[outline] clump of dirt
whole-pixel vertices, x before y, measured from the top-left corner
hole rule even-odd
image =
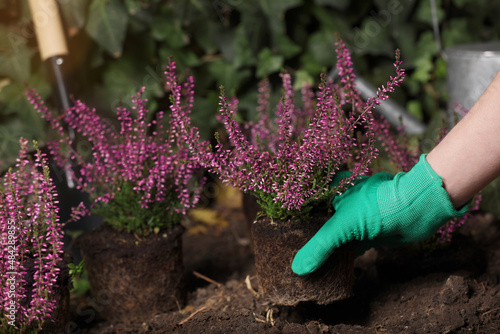
[[[165,229],[156,234],[151,234],[141,239],[136,235],[124,232],[119,232],[104,222],[100,227],[81,238],[78,244],[81,248],[83,257],[91,286],[91,295],[94,300],[99,299],[104,306],[96,310],[101,317],[113,322],[138,322],[145,321],[158,312],[165,312],[177,309],[179,305],[184,305],[186,293],[184,282],[184,271],[182,249],[182,235],[185,227],[177,226],[172,229]]]
[[[310,303],[301,303],[294,307],[275,306],[259,294],[252,252],[245,226],[245,218],[241,210],[231,210],[220,213],[226,217],[230,224],[228,228],[209,227],[204,234],[184,235],[184,259],[189,293],[186,307],[175,311],[156,315],[147,322],[130,324],[98,322],[96,318],[83,333],[324,333],[500,333],[500,222],[488,214],[478,214],[460,230],[459,235],[448,246],[434,247],[415,245],[389,249],[370,250],[355,260],[355,282],[352,297],[323,306]]]
[[[295,306],[300,302],[310,301],[323,305],[330,304],[335,301],[347,298],[351,295],[354,279],[354,257],[355,245],[351,243],[341,247],[331,255],[324,265],[311,274],[304,276],[299,276],[292,272],[291,265],[294,257],[298,250],[304,246],[318,231],[329,217],[324,215],[314,215],[306,220],[295,219],[279,220],[272,220],[267,217],[261,217],[252,224],[252,231],[255,259],[255,265],[260,289],[263,296],[278,305]]]

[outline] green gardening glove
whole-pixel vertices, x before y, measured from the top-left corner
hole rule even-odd
[[[321,266],[335,249],[343,244],[356,240],[361,241],[361,246],[365,249],[378,245],[396,245],[423,240],[431,236],[445,223],[455,217],[463,216],[467,211],[469,203],[457,211],[453,206],[443,186],[441,177],[435,173],[427,162],[425,154],[420,157],[419,161],[408,173],[399,173],[394,176],[388,173],[381,173],[357,180],[354,185],[343,193],[332,200],[336,212],[296,255],[292,264],[292,270],[299,275],[305,275],[314,271]]]

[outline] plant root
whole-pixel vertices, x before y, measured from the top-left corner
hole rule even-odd
[[[254,290],[251,284],[250,277],[248,274],[245,280],[246,286],[249,291],[256,297],[259,297],[259,293]]]
[[[178,323],[178,326],[180,326],[184,324],[190,320],[196,315],[206,310],[207,308],[207,306],[202,306],[204,307],[201,307],[197,310],[195,311],[189,316],[183,320]]]
[[[219,287],[222,285],[216,281],[211,279],[206,276],[195,271],[193,271],[193,274],[199,278],[200,278],[206,281]]]

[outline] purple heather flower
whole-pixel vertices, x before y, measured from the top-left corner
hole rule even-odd
[[[338,86],[324,76],[317,92],[306,86],[302,90],[303,107],[296,103],[289,73],[281,73],[284,95],[276,107],[274,120],[268,115],[270,91],[269,83],[266,79],[259,84],[258,107],[259,119],[242,127],[235,120],[236,106],[229,102],[222,88],[220,98],[219,119],[225,127],[232,148],[225,147],[219,142],[213,150],[200,136],[196,128],[192,127],[189,116],[191,104],[183,103],[184,96],[175,74],[175,62],[170,62],[166,70],[167,84],[172,94],[172,114],[179,136],[183,138],[199,163],[218,175],[222,181],[249,193],[256,195],[264,208],[269,207],[268,212],[300,210],[318,200],[328,198],[335,192],[342,191],[357,178],[369,171],[368,166],[378,153],[374,145],[375,139],[372,109],[400,84],[405,75],[398,57],[395,62],[396,76],[390,79],[386,86],[379,89],[376,96],[366,102],[362,101],[355,87],[350,53],[340,40],[337,44],[337,63],[342,79]],[[333,188],[329,186],[336,172],[347,164],[353,174]],[[362,137],[361,143],[357,137]]]
[[[421,154],[420,150],[416,147],[412,149],[409,142],[409,138],[404,132],[401,126],[394,131],[388,121],[382,116],[378,116],[374,121],[374,131],[378,141],[387,153],[390,160],[394,167],[399,171],[407,172],[417,163]]]
[[[452,234],[456,231],[468,221],[471,217],[473,212],[479,210],[480,206],[480,203],[482,199],[482,195],[478,193],[474,198],[471,206],[469,210],[463,217],[455,218],[451,220],[440,228],[437,232],[438,243],[451,242]]]
[[[60,270],[58,266],[62,260],[63,248],[61,225],[58,214],[57,195],[53,182],[49,175],[49,170],[46,158],[38,149],[33,160],[27,156],[28,144],[27,139],[20,139],[21,147],[15,168],[8,171],[2,178],[2,190],[0,194],[0,230],[1,234],[0,261],[0,281],[2,285],[0,290],[2,314],[2,326],[9,326],[8,319],[5,315],[9,314],[12,302],[14,306],[16,316],[15,325],[22,332],[31,329],[41,329],[43,323],[49,319],[56,306],[56,302],[53,297],[57,279]],[[34,270],[33,278],[27,278],[28,269]],[[7,282],[12,282],[16,285],[14,291]],[[27,285],[28,280],[33,282],[32,286]],[[12,276],[16,279],[9,281]]]
[[[100,116],[95,109],[78,100],[65,112],[64,121],[88,140],[91,145],[91,156],[87,157],[71,149],[71,140],[62,129],[62,120],[49,110],[34,91],[28,91],[28,97],[35,108],[51,124],[60,140],[49,143],[52,152],[61,166],[76,165],[81,177],[73,175],[79,188],[89,193],[94,201],[93,212],[102,216],[114,227],[141,234],[154,227],[170,227],[178,223],[187,210],[195,205],[199,198],[203,181],[198,175],[199,168],[185,146],[185,140],[177,135],[170,119],[168,128],[164,127],[164,114],[161,110],[151,117],[146,100],[142,96],[146,88],[142,87],[132,99],[132,110],[122,107],[117,108],[118,130],[110,122]],[[188,97],[186,102],[189,109],[194,91],[189,80],[184,86],[176,88],[185,91]]]

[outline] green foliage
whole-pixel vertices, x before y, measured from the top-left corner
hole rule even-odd
[[[82,260],[78,265],[72,264],[74,263],[69,263],[68,266],[70,270],[69,269],[69,273],[72,279],[77,278],[81,275],[82,271],[83,271],[84,261]]]
[[[282,203],[274,201],[274,197],[270,194],[269,194],[260,191],[251,193],[256,199],[261,211],[258,215],[264,215],[273,219],[282,220],[288,219],[292,217],[296,217],[302,220],[306,220],[307,219],[316,212],[323,212],[332,215],[332,207],[330,204],[331,198],[335,195],[332,193],[328,193],[316,200],[310,200],[304,205],[302,210],[288,210],[282,207]]]
[[[279,71],[282,66],[284,61],[284,57],[280,55],[273,55],[272,51],[268,48],[264,48],[258,55],[258,59],[257,78],[263,78],[268,76],[272,73]]]
[[[35,51],[27,45],[26,40],[21,38],[15,34],[10,32],[4,27],[0,27],[0,46],[3,51],[0,55],[0,76],[8,77],[17,82],[22,82],[28,80],[30,76],[31,68],[30,64],[31,58]]]
[[[430,2],[425,0],[402,1],[398,0],[357,1],[317,0],[313,2],[302,0],[257,1],[227,0],[200,1],[77,0],[73,1],[60,1],[63,17],[68,27],[71,54],[83,52],[82,60],[78,62],[79,97],[92,97],[107,109],[117,105],[116,90],[125,98],[152,77],[159,78],[168,56],[173,56],[182,71],[189,67],[195,75],[197,91],[195,110],[195,119],[203,120],[204,127],[217,125],[213,120],[217,106],[211,97],[221,83],[245,100],[248,87],[264,76],[276,76],[283,67],[300,73],[307,82],[335,64],[333,46],[335,33],[339,33],[354,53],[358,71],[376,85],[384,75],[375,71],[379,64],[391,59],[394,48],[400,48],[410,75],[407,84],[412,87],[400,100],[412,100],[420,104],[421,118],[428,121],[436,108],[446,104],[441,94],[429,100],[422,96],[426,94],[425,85],[444,78],[434,78],[440,57],[432,34]],[[34,34],[28,31],[29,13],[24,2],[17,5],[3,3],[13,13],[0,26],[0,76],[17,83],[26,83],[33,74],[42,72],[37,61]],[[465,42],[493,39],[498,36],[491,8],[499,6],[485,1],[456,0],[449,2],[437,1],[443,43],[445,47]],[[166,99],[159,80],[153,96],[159,107]],[[254,111],[249,105],[246,111],[251,119]]]
[[[84,27],[87,20],[87,8],[89,0],[73,0],[69,1],[58,1],[60,9],[66,25],[70,29],[80,29]]]
[[[93,214],[103,217],[106,222],[115,229],[119,231],[125,231],[129,233],[135,233],[140,236],[146,236],[151,233],[160,229],[168,229],[178,225],[184,216],[175,210],[182,211],[180,204],[167,209],[172,203],[179,203],[178,193],[173,192],[168,192],[168,197],[163,202],[156,202],[148,204],[148,208],[143,208],[136,198],[138,194],[134,190],[134,184],[130,182],[121,182],[115,195],[107,204],[100,202],[95,204],[91,210]],[[154,192],[151,196],[155,196]]]
[[[90,284],[88,280],[87,273],[84,266],[84,259],[79,264],[75,265],[74,263],[68,263],[70,278],[72,282],[73,287],[71,293],[79,297],[86,293],[90,290]]]
[[[86,31],[93,40],[101,47],[114,57],[117,58],[121,56],[124,41],[126,34],[128,15],[122,3],[117,0],[95,0],[91,2],[88,12],[88,19],[85,28]]]

